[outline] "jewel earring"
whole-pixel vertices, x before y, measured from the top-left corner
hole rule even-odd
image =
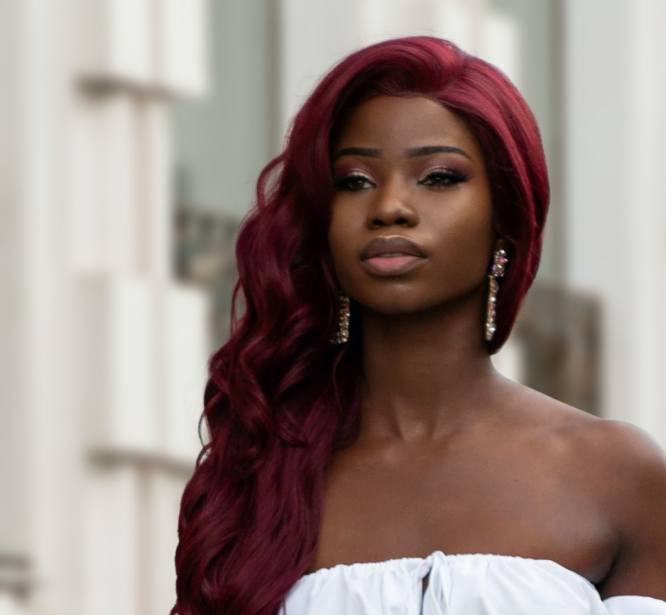
[[[349,338],[350,318],[350,300],[348,296],[341,292],[340,295],[340,302],[338,326],[336,332],[329,342],[332,344],[343,344],[347,342]]]
[[[499,287],[497,278],[504,276],[506,265],[508,262],[506,251],[501,248],[494,253],[494,261],[489,276],[489,294],[487,304],[487,315],[485,327],[485,337],[486,341],[491,341],[496,331],[496,304]]]

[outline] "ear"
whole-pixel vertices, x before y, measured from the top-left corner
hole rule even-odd
[[[498,235],[495,239],[493,243],[493,254],[497,252],[499,250],[505,249],[505,246],[503,238]]]

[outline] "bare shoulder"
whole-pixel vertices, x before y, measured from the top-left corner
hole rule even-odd
[[[666,457],[663,450],[647,432],[635,426],[619,421],[604,420],[599,422],[587,437],[592,449],[598,451],[600,479],[606,481],[605,502],[618,537],[618,549],[613,567],[600,589],[603,597],[618,595],[640,595],[666,600]]]
[[[565,448],[567,453],[576,456],[580,456],[579,461],[585,461],[586,468],[597,466],[608,469],[607,479],[621,482],[629,478],[632,485],[634,479],[652,480],[666,477],[666,456],[663,449],[650,434],[641,428],[626,422],[601,418],[573,407],[521,385],[516,385],[514,398],[518,412],[535,432],[543,434]]]
[[[663,450],[650,434],[639,427],[623,421],[595,418],[595,420],[586,422],[581,425],[577,435],[583,445],[589,448],[590,453],[596,456],[603,465],[617,472],[611,477],[621,483],[629,481],[628,487],[635,486],[634,481],[639,478],[641,482],[666,479],[666,457]]]
[[[571,439],[575,441],[580,461],[584,463],[599,486],[599,491],[621,530],[626,534],[640,526],[646,516],[659,515],[666,528],[666,456],[660,445],[644,429],[622,421],[597,418],[591,421],[584,421],[571,429]]]
[[[585,488],[587,494],[596,501],[617,538],[616,556],[610,572],[599,588],[602,597],[626,594],[647,596],[666,600],[666,454],[654,438],[643,429],[625,422],[595,417],[535,392],[522,391],[523,404],[533,412],[533,419],[547,437],[548,445],[558,451],[560,462],[572,469],[579,487]]]

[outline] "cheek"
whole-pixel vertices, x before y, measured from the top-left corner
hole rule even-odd
[[[449,215],[442,216],[436,225],[440,230],[437,242],[441,248],[438,252],[439,269],[447,278],[452,288],[469,289],[479,284],[485,277],[488,268],[493,239],[492,208],[489,200],[482,203],[477,202],[474,207],[462,207]]]
[[[328,241],[336,273],[341,283],[346,276],[345,274],[354,258],[354,252],[351,245],[350,238],[352,234],[353,226],[352,216],[341,207],[336,207],[334,202],[332,205],[331,217],[328,234]]]

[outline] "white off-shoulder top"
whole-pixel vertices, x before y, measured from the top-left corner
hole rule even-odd
[[[582,576],[551,560],[488,554],[447,555],[438,550],[425,558],[403,558],[374,563],[361,563],[325,568],[304,576],[292,587],[281,609],[281,615],[666,615],[666,602],[648,597],[628,595],[602,599],[592,583]]]

